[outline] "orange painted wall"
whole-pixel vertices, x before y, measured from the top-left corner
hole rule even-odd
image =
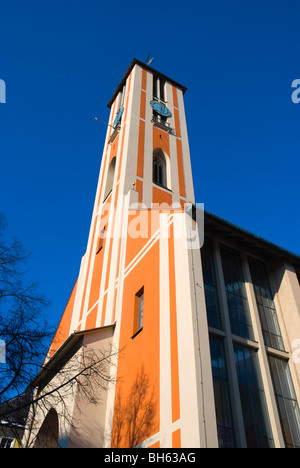
[[[92,329],[96,327],[97,316],[98,308],[96,304],[95,307],[91,310],[87,316],[86,321],[85,329],[87,330]]]
[[[144,121],[140,121],[139,135],[138,144],[138,148],[137,169],[137,176],[142,178],[143,177],[144,167],[144,153],[145,133],[145,123]]]
[[[144,210],[138,211],[133,210],[129,212],[128,220],[127,241],[126,259],[125,262],[125,268],[132,261],[145,246],[152,236],[157,230],[159,226],[159,211]],[[134,238],[133,235],[134,231],[138,237]]]
[[[105,245],[105,238],[104,241],[103,247],[97,255],[95,252],[95,259],[92,278],[89,300],[88,310],[92,309],[91,308],[99,298],[100,289],[102,273],[103,261],[104,257]]]
[[[160,148],[168,154],[166,155],[170,155],[169,136],[169,134],[163,131],[156,127],[153,127],[153,149],[158,148]]]
[[[172,193],[169,193],[164,190],[160,189],[159,187],[153,186],[152,198],[152,202],[155,204],[161,204],[163,203],[171,207],[172,203]]]
[[[119,357],[117,377],[118,381],[116,389],[115,406],[113,428],[112,446],[116,446],[116,434],[118,430],[120,414],[116,409],[120,408],[127,413],[131,410],[126,405],[126,400],[131,394],[131,387],[144,368],[145,378],[148,383],[146,391],[141,402],[143,408],[149,400],[156,406],[151,421],[151,430],[141,438],[138,443],[159,431],[159,311],[159,245],[158,241],[124,280],[123,305],[120,333],[120,350],[124,349]],[[143,329],[133,339],[134,327],[135,294],[144,286],[144,314]],[[127,425],[125,424],[120,428],[121,446],[125,446]]]
[[[77,279],[74,286],[68,302],[55,334],[52,343],[51,342],[49,357],[51,357],[68,337],[71,323],[73,310],[77,287],[78,280]]]
[[[173,432],[172,435],[172,448],[181,448],[181,431],[179,428],[178,430]]]

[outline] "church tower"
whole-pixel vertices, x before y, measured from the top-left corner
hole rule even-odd
[[[82,259],[79,274],[42,369],[34,381],[35,396],[22,445],[33,447],[178,448],[269,448],[300,447],[300,347],[300,261],[300,257],[205,211],[205,240],[203,244],[204,212],[195,203],[184,104],[185,87],[134,58],[109,102],[110,113],[86,252]],[[95,356],[103,366],[92,381],[88,372]]]
[[[190,208],[195,204],[183,95],[187,88],[134,58],[109,102],[110,114],[86,253],[82,260],[79,276],[56,334],[49,357],[74,333],[112,328],[112,344],[119,351],[116,361],[117,385],[108,392],[105,415],[102,423],[106,433],[103,447],[217,447],[217,435],[210,360],[208,331],[199,247],[199,235]],[[188,230],[193,231],[193,239],[189,239]],[[132,425],[124,424],[132,417]],[[189,243],[196,242],[196,250]]]

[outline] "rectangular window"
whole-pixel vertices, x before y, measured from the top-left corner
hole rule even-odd
[[[248,448],[274,448],[274,443],[271,431],[264,390],[262,384],[257,353],[253,350],[240,345],[234,344],[234,351],[235,359],[243,416],[246,439]]]
[[[215,328],[220,329],[222,328],[221,323],[221,319],[218,296],[217,290],[215,270],[213,258],[213,253],[211,240],[209,238],[205,238],[204,244],[201,249],[201,253],[203,274],[205,293],[206,307],[207,311],[208,325]]]
[[[160,79],[160,100],[165,102],[165,79],[164,81],[161,77]]]
[[[165,92],[166,84],[166,80],[161,77],[161,76],[153,74],[153,100],[157,101],[159,103],[165,103],[166,101],[166,90]],[[153,121],[163,124],[168,126],[167,121],[167,117],[163,115],[156,109],[157,110],[153,110]]]
[[[143,328],[144,304],[144,287],[142,287],[135,296],[135,301],[134,322],[134,329],[133,331],[134,335],[139,332]]]
[[[248,339],[253,339],[254,337],[249,308],[245,284],[240,256],[238,251],[225,246],[221,246],[221,254],[224,277],[231,328],[232,333]]]
[[[144,291],[142,291],[142,292],[139,296],[139,300],[138,317],[138,329],[140,330],[143,326],[143,317],[144,299]]]
[[[153,75],[153,98],[157,99],[161,101],[165,102],[165,87],[166,81],[162,78],[157,75]]]
[[[8,449],[13,447],[14,439],[10,438],[2,437],[0,445],[0,448],[8,448]]]
[[[230,401],[228,379],[225,358],[225,353],[223,340],[216,337],[210,336],[210,344],[212,368],[216,414],[219,448],[235,448],[235,443]]]
[[[286,448],[300,448],[300,411],[292,380],[292,378],[288,363],[282,359],[271,356],[269,356],[269,362],[278,409],[283,435],[285,442]]]
[[[263,262],[250,257],[248,259],[256,300],[261,322],[262,329],[264,337],[265,345],[280,350],[284,350],[284,346],[276,310],[275,305],[273,301],[273,297],[269,283],[266,268]]]

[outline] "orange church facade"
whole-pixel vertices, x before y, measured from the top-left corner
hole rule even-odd
[[[79,274],[45,362],[45,376],[50,365],[60,368],[60,361],[80,337],[84,346],[110,346],[117,351],[112,371],[117,381],[105,391],[101,410],[93,410],[92,405],[86,404],[84,413],[77,419],[88,419],[96,430],[92,431],[85,422],[75,435],[71,424],[61,424],[58,414],[55,426],[57,433],[55,444],[62,438],[64,447],[92,446],[99,447],[142,447],[147,448],[220,447],[221,434],[217,400],[218,386],[212,365],[212,338],[230,342],[227,347],[237,343],[256,349],[260,361],[267,406],[273,407],[269,417],[270,430],[274,446],[285,446],[285,438],[276,404],[276,398],[266,358],[268,350],[262,342],[251,337],[238,339],[228,325],[222,330],[210,324],[208,318],[208,293],[200,252],[203,241],[203,227],[191,209],[195,204],[189,148],[183,98],[186,88],[134,58],[109,103],[110,114],[86,252],[82,259]],[[283,272],[284,283],[290,285],[295,317],[300,306],[299,282],[295,280],[300,263],[299,258],[293,256],[285,260],[294,268],[289,277]],[[246,446],[250,439],[241,402],[239,408],[230,410],[232,427],[244,426],[244,437],[232,436],[234,446]],[[300,328],[299,317],[294,325],[285,319],[284,326],[289,350],[274,351],[272,356],[290,361],[292,345]],[[299,363],[292,362],[291,367],[294,384],[293,395],[299,396]],[[221,236],[229,235],[230,226],[226,225],[222,231],[216,219],[212,219],[208,225],[208,233],[218,231]],[[233,394],[239,390],[237,378],[232,376],[234,364],[229,363],[228,390]],[[245,281],[245,290],[252,298],[250,314],[254,314],[255,300]],[[229,242],[240,242],[238,229]],[[281,292],[281,310],[286,299],[285,293]],[[27,443],[30,447],[30,436],[27,431]],[[252,429],[259,440],[258,429]],[[223,287],[226,292],[226,273]],[[42,427],[42,418],[36,432]],[[222,300],[226,302],[225,291]]]

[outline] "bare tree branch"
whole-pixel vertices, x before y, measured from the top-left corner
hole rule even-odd
[[[0,338],[5,344],[5,352],[6,362],[0,366],[0,403],[23,392],[37,372],[42,363],[54,331],[50,329],[43,315],[43,310],[48,306],[49,302],[38,290],[38,284],[26,281],[27,273],[25,266],[31,254],[17,239],[10,240],[4,239],[6,224],[4,216],[0,212]]]

